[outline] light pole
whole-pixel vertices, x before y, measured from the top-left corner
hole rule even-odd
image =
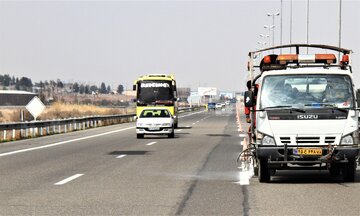
[[[342,16],[342,0],[339,0],[339,22],[338,27],[339,35],[339,39],[338,46],[341,47],[341,32]],[[340,61],[340,51],[338,54],[338,58]]]
[[[267,43],[268,42],[264,42],[258,41],[256,42],[262,46],[260,47],[264,47]]]
[[[274,14],[268,13],[267,12],[267,16],[272,17],[272,22],[273,20],[272,25],[274,29],[275,27],[275,16],[279,16],[281,14],[278,12],[276,13],[272,13]],[[272,46],[274,46],[274,30],[273,28],[272,41]]]
[[[306,28],[306,44],[309,44],[309,0],[307,0],[307,2],[306,7],[307,5],[306,12],[306,16],[307,18],[306,25],[307,23]],[[308,46],[307,48],[307,55],[308,53]]]
[[[289,39],[290,45],[292,42],[292,17],[293,19],[292,10],[292,0],[290,0],[290,34]],[[290,46],[290,54],[292,50],[292,49]]]
[[[264,29],[265,28],[269,29],[269,36],[271,32],[271,29],[273,31],[272,42],[272,46],[274,46],[274,30],[275,26],[273,25],[264,25]],[[274,49],[273,52],[274,54]]]
[[[280,17],[280,45],[282,45],[282,30],[283,24],[282,26],[283,22],[283,0],[281,0],[281,4]]]
[[[267,43],[266,41],[262,42],[261,41],[257,41],[257,44],[260,44],[262,46],[258,49],[257,50],[263,49]],[[261,52],[258,54],[259,60],[260,63],[262,58],[262,53]]]
[[[259,36],[265,39],[266,38],[268,38],[268,44],[270,44],[270,36],[268,35],[260,34]]]

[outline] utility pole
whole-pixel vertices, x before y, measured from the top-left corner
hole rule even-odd
[[[339,22],[338,26],[339,36],[338,46],[341,47],[341,32],[342,16],[342,0],[339,0]],[[338,58],[340,61],[340,51],[338,54]]]
[[[292,0],[290,0],[290,38],[289,36],[290,40],[289,38],[289,43],[292,44]],[[292,48],[290,46],[290,54],[292,52]]]
[[[307,14],[306,12],[307,16],[307,20],[306,31],[306,44],[309,44],[309,0],[307,0]],[[307,48],[307,55],[308,53],[308,46]]]
[[[283,0],[281,0],[281,4],[280,15],[280,45],[282,45],[282,24],[283,18],[282,20],[283,16]],[[282,54],[282,49],[280,49],[280,54]]]

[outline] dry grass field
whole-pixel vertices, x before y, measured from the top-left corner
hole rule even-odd
[[[43,120],[60,119],[78,117],[82,117],[98,115],[109,115],[126,114],[130,114],[135,113],[135,108],[108,108],[100,107],[92,105],[82,105],[59,103],[54,103],[54,104],[46,108],[44,112],[36,119]],[[0,109],[0,123],[11,122],[20,122],[20,117],[21,109]],[[31,115],[25,110],[25,120],[29,121],[33,119]]]

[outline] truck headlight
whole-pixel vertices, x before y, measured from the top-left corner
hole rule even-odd
[[[172,125],[169,123],[164,123],[163,122],[162,127],[170,127]]]
[[[142,123],[137,123],[136,126],[139,127],[143,127],[145,125]]]
[[[274,138],[273,138],[269,136],[265,135],[262,140],[262,142],[261,140],[262,145],[275,145],[275,141]]]
[[[351,135],[348,135],[344,136],[341,140],[340,144],[343,145],[350,145],[354,144],[354,140],[352,136]]]

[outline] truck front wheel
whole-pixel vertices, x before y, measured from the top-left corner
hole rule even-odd
[[[345,182],[354,182],[355,180],[356,165],[356,161],[354,160],[350,160],[349,162],[344,164],[344,166],[342,170],[342,174]]]
[[[268,164],[267,160],[263,159],[259,159],[258,164],[258,176],[259,182],[269,182],[270,180],[270,171],[268,167]]]

